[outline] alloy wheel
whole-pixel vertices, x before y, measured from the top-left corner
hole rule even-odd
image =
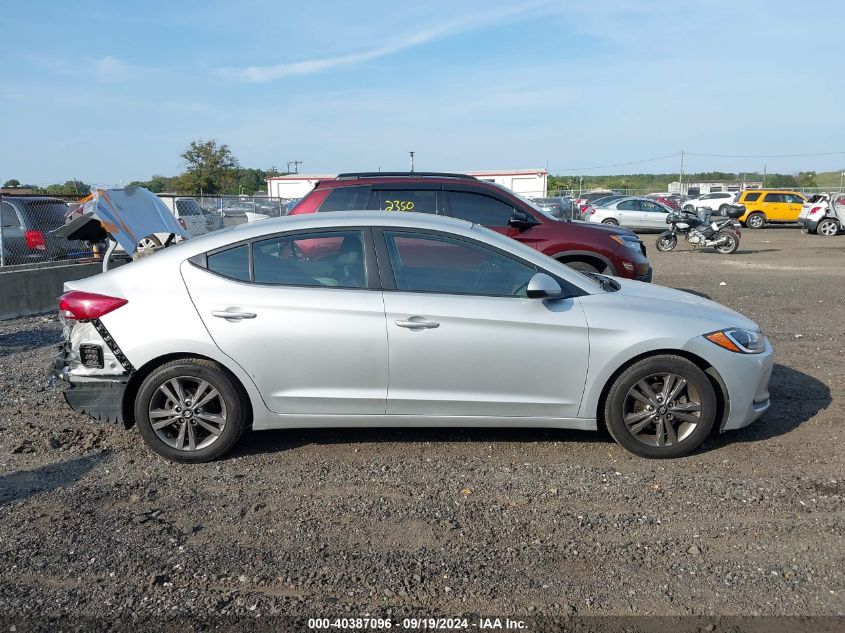
[[[701,397],[695,387],[682,376],[674,373],[657,373],[643,378],[630,388],[624,400],[623,419],[628,430],[635,439],[644,444],[652,446],[671,446],[681,442],[692,434],[701,419]]]
[[[835,236],[838,232],[838,228],[835,222],[829,220],[825,220],[818,224],[817,231],[820,235],[827,236]]]
[[[153,430],[161,441],[177,450],[190,452],[206,448],[216,442],[223,432],[227,419],[227,411],[225,402],[219,391],[207,381],[200,378],[188,376],[179,376],[168,380],[159,385],[150,401],[149,408],[149,419]]]

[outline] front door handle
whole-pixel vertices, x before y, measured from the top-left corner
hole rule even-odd
[[[394,322],[396,326],[411,329],[432,329],[437,328],[441,325],[439,323],[426,320],[422,317],[411,317],[407,320],[398,320]]]
[[[248,319],[252,319],[258,316],[254,313],[237,311],[212,311],[212,315],[219,318],[230,319],[235,320]]]

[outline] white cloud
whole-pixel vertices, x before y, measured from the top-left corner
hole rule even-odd
[[[508,18],[528,13],[547,3],[543,1],[533,1],[495,11],[491,10],[455,19],[393,39],[384,44],[366,50],[328,57],[289,62],[266,66],[251,66],[243,68],[220,68],[217,73],[224,78],[257,83],[270,81],[289,76],[314,74],[334,68],[356,65],[384,57],[467,31],[476,30],[498,23]]]

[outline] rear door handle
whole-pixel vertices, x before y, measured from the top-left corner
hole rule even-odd
[[[235,320],[248,319],[252,319],[258,316],[254,313],[237,311],[212,311],[212,315],[219,318],[230,319]]]
[[[412,317],[407,320],[398,320],[394,322],[396,326],[411,329],[432,329],[440,327],[440,323],[425,320],[421,317]]]

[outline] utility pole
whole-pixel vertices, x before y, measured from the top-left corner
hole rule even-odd
[[[843,177],[845,177],[845,170],[843,170],[840,175],[840,193],[843,189]]]
[[[413,173],[414,171],[414,158],[415,152],[410,150],[409,154],[410,158],[410,172]]]
[[[684,157],[685,153],[684,150],[681,150],[680,157],[679,183],[679,189],[678,194],[685,195],[683,188],[684,164]]]
[[[288,161],[287,164],[287,169],[288,173],[294,173],[298,174],[298,166],[302,164],[302,161],[296,160],[292,161]],[[295,166],[293,167],[295,168],[291,169],[291,165]]]
[[[766,183],[767,171],[767,167],[768,166],[764,165],[762,183],[762,188],[765,188]]]

